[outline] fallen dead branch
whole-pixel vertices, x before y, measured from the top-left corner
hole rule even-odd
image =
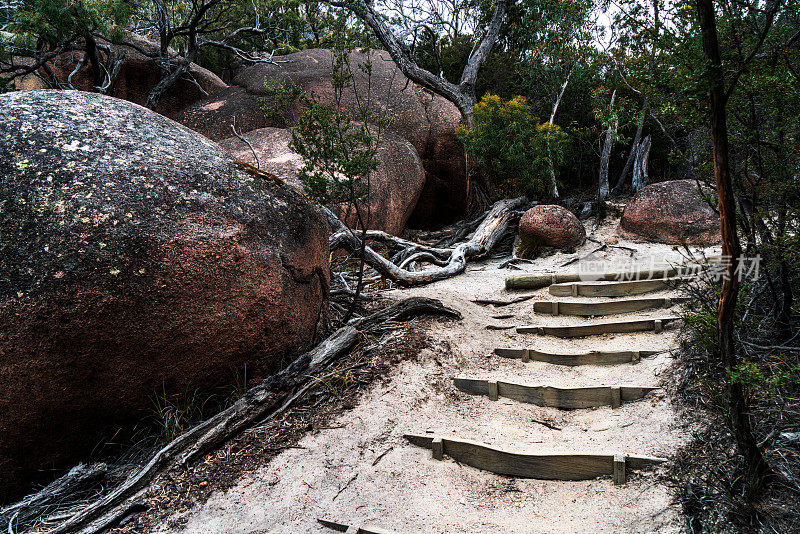
[[[476,304],[483,305],[491,305],[497,307],[501,307],[518,303],[526,301],[531,299],[535,297],[535,295],[526,295],[511,299],[475,299],[470,301]]]
[[[436,314],[460,318],[460,313],[444,306],[438,300],[423,298],[409,298],[364,318],[357,319],[338,330],[312,350],[300,356],[286,368],[248,391],[230,407],[178,437],[156,453],[145,466],[113,491],[82,510],[50,532],[54,534],[77,533],[87,534],[101,532],[131,513],[131,509],[139,502],[156,476],[173,469],[183,469],[202,455],[214,449],[255,423],[287,409],[311,387],[312,375],[324,369],[349,351],[358,342],[360,333],[387,321],[398,321],[422,314]]]
[[[401,248],[401,252],[389,260],[376,252],[370,246],[365,246],[365,262],[382,275],[403,285],[419,285],[451,277],[465,271],[468,260],[486,254],[491,251],[504,236],[512,223],[519,215],[518,209],[528,205],[528,200],[524,197],[497,201],[488,212],[469,240],[450,248],[433,247],[409,241],[378,231],[368,231],[365,238],[369,241],[378,241]],[[330,243],[331,252],[342,247],[355,255],[361,252],[360,232],[350,230],[330,211],[326,209],[332,232]],[[415,262],[425,262],[436,266],[418,271],[408,269]]]
[[[28,496],[17,503],[0,510],[0,525],[4,525],[3,530],[14,531],[15,525],[25,525],[41,516],[49,513],[53,509],[63,504],[65,500],[72,500],[77,493],[81,492],[93,484],[105,478],[108,472],[108,466],[102,462],[88,465],[82,464],[77,465],[64,475],[37,492]]]

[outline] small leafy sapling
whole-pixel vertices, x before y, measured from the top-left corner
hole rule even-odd
[[[267,86],[269,102],[264,107],[274,106],[284,110],[299,103],[303,111],[292,132],[290,148],[303,157],[304,163],[298,174],[307,195],[325,206],[344,221],[352,234],[360,239],[361,245],[356,287],[353,300],[344,318],[345,323],[351,318],[363,288],[363,278],[365,263],[366,233],[372,222],[370,199],[372,174],[381,166],[378,151],[382,136],[391,119],[378,113],[378,97],[371,83],[373,65],[370,51],[365,51],[367,59],[354,66],[352,48],[341,37],[333,48],[331,60],[331,81],[333,89],[333,105],[322,105],[314,94],[304,94],[293,82],[277,88]],[[285,113],[281,117],[286,125],[290,122],[290,115]],[[273,109],[269,114],[282,113]],[[346,35],[342,30],[338,35]]]

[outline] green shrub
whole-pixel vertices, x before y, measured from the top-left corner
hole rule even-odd
[[[568,142],[566,134],[556,125],[541,122],[533,114],[525,97],[521,96],[505,101],[498,96],[487,93],[474,108],[474,126],[469,129],[460,126],[457,133],[471,158],[482,167],[488,180],[503,196],[514,196],[524,194],[535,197],[547,193],[549,184],[551,159],[556,170],[564,161]]]

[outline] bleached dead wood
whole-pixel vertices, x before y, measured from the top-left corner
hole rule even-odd
[[[458,312],[443,306],[438,300],[425,298],[410,298],[356,322],[360,329],[351,325],[343,326],[315,348],[299,357],[284,370],[264,380],[260,384],[249,390],[230,407],[178,437],[156,453],[143,468],[110,493],[85,508],[50,532],[52,534],[77,533],[85,534],[101,532],[113,525],[126,515],[133,504],[140,499],[156,476],[169,470],[184,468],[203,454],[217,447],[253,424],[287,408],[299,395],[302,390],[292,393],[293,389],[309,381],[311,376],[327,367],[334,361],[348,352],[358,341],[360,332],[384,321],[404,319],[418,314],[443,313],[452,317],[461,317]]]
[[[649,181],[648,168],[648,163],[651,146],[651,138],[649,135],[642,140],[636,148],[635,159],[632,182],[633,191],[637,192],[642,188],[647,185]]]
[[[320,518],[318,518],[318,522],[324,526],[336,531],[341,532],[359,534],[397,534],[393,531],[370,525],[350,525]]]
[[[504,236],[513,221],[518,215],[516,211],[529,203],[525,197],[502,200],[495,203],[469,240],[450,249],[435,248],[395,238],[382,233],[371,231],[367,232],[367,239],[388,241],[412,250],[414,254],[406,259],[399,265],[377,253],[369,245],[365,249],[365,262],[382,275],[404,285],[420,285],[451,277],[464,271],[469,259],[481,256],[491,251]],[[332,212],[326,210],[332,233],[330,240],[331,251],[342,247],[355,255],[361,252],[360,233],[347,228]],[[413,271],[406,268],[413,261],[423,261],[437,265],[420,271]]]
[[[16,526],[29,524],[38,517],[50,513],[55,506],[95,483],[106,477],[109,467],[104,463],[96,463],[94,464],[80,464],[71,469],[68,473],[49,484],[39,491],[26,497],[22,500],[0,510],[0,527],[4,531],[14,532]]]

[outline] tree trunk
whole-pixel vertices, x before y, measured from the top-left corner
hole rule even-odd
[[[473,108],[477,100],[475,90],[478,72],[497,40],[506,10],[507,0],[495,0],[495,8],[479,46],[470,55],[463,69],[460,82],[455,84],[422,68],[417,62],[411,49],[405,41],[397,37],[387,22],[384,14],[377,10],[372,2],[363,2],[352,0],[338,0],[330,3],[337,6],[348,8],[360,19],[368,25],[403,74],[411,80],[450,101],[456,106],[461,114],[464,126],[470,129],[473,125]],[[477,174],[467,160],[467,190],[468,212],[481,212],[487,202],[486,187],[482,187]]]
[[[92,90],[96,92],[102,92],[105,85],[106,77],[105,72],[95,38],[90,32],[87,32],[85,36],[86,53],[91,67],[93,80],[92,85]]]
[[[633,169],[632,184],[632,188],[634,192],[638,192],[642,188],[647,185],[649,181],[648,170],[648,163],[651,146],[651,138],[649,135],[636,146],[632,150],[635,154]]]
[[[551,194],[554,199],[559,199],[559,194],[556,179],[555,169],[550,146],[550,132],[548,132],[547,152],[551,184]],[[565,80],[555,101],[548,125],[552,126],[559,106],[570,79],[573,70],[570,70]]]
[[[601,201],[605,200],[609,194],[609,174],[610,156],[613,144],[613,136],[615,135],[618,123],[615,117],[612,124],[607,129],[602,153],[601,157],[599,179],[598,199]],[[611,100],[609,108],[612,113],[616,94],[616,89],[612,94]]]
[[[626,178],[635,160],[637,148],[641,141],[645,119],[647,114],[648,104],[647,98],[645,97],[642,105],[641,116],[631,147],[626,163],[612,191],[612,196],[618,195],[622,190]],[[636,190],[634,185],[634,191]]]
[[[192,46],[188,51],[186,55],[171,73],[164,77],[156,84],[148,95],[145,106],[149,109],[155,110],[163,95],[188,71],[198,48]],[[162,61],[169,63],[168,58],[162,58]]]
[[[737,232],[736,207],[730,171],[725,82],[718,41],[713,0],[697,0],[697,14],[702,33],[702,43],[704,54],[709,61],[708,78],[710,87],[711,115],[711,131],[714,154],[714,171],[718,193],[722,240],[722,257],[727,264],[723,278],[722,291],[718,306],[718,339],[722,360],[726,368],[730,370],[738,364],[734,334],[735,311],[739,290],[737,264],[741,259],[741,247]],[[748,471],[747,483],[753,491],[758,489],[769,469],[751,429],[742,385],[729,380],[727,386],[727,395],[730,424],[739,450],[746,460]]]

